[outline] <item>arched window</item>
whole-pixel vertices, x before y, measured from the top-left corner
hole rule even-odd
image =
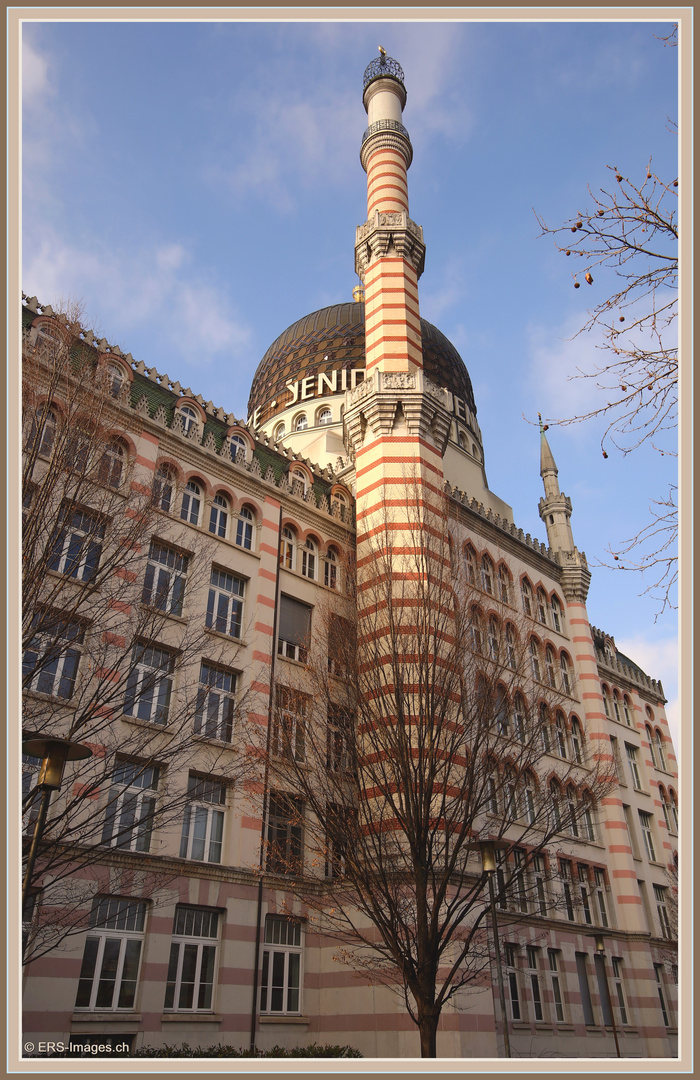
[[[615,721],[622,722],[620,707],[620,698],[619,694],[616,689],[613,693],[613,709]]]
[[[532,616],[532,588],[529,581],[527,579],[523,579],[521,588],[523,603],[523,609],[526,615]]]
[[[547,602],[545,592],[541,589],[537,589],[537,617],[539,622],[546,625],[547,623]]]
[[[337,558],[334,550],[331,547],[326,554],[324,562],[324,585],[329,588],[333,589],[337,589],[338,585],[338,569]]]
[[[302,413],[296,417],[294,425],[294,431],[302,431],[308,429],[308,420],[307,415]]]
[[[594,841],[596,837],[593,814],[593,808],[590,796],[585,791],[582,800],[582,808],[581,815],[584,833],[585,838],[590,841]]]
[[[654,736],[650,726],[646,725],[645,729],[647,737],[652,764],[656,769],[657,765],[657,762],[654,743]]]
[[[124,448],[117,440],[107,445],[101,458],[98,473],[98,482],[116,490],[120,488],[122,481],[124,459],[125,455]]]
[[[550,723],[549,714],[546,704],[541,704],[539,708],[540,739],[542,747],[544,753],[549,753],[551,748],[550,743]]]
[[[552,687],[556,687],[555,669],[554,662],[554,652],[550,645],[546,647],[545,654],[545,662],[548,684]]]
[[[295,570],[296,566],[296,536],[294,530],[289,526],[285,526],[282,531],[280,554],[280,559],[281,565],[290,570]]]
[[[281,422],[275,427],[273,439],[278,442],[285,436],[286,432],[285,422]]]
[[[345,496],[342,492],[337,491],[333,493],[331,503],[331,508],[334,512],[337,509],[342,520],[346,520],[347,500]]]
[[[306,474],[303,469],[297,468],[292,468],[290,471],[290,478],[293,490],[294,490],[294,485],[298,483],[302,485],[303,494],[306,494],[308,483],[308,479]]]
[[[601,687],[603,699],[604,709],[606,717],[611,720],[612,718],[611,696],[609,688],[604,683]]]
[[[631,727],[632,725],[631,705],[629,697],[626,694],[623,698],[623,711],[626,724]]]
[[[578,818],[578,811],[576,793],[573,786],[569,786],[566,791],[569,822],[569,830],[572,836],[579,837]]]
[[[310,538],[308,538],[302,550],[302,563],[301,574],[311,580],[315,580],[316,574],[316,566],[317,550],[315,542]]]
[[[106,371],[108,391],[112,397],[117,398],[120,393],[125,381],[125,373],[121,365],[114,363],[108,363],[106,366]]]
[[[562,653],[560,660],[560,667],[561,671],[562,685],[564,692],[570,695],[571,693],[571,680],[568,660],[565,654]]]
[[[526,821],[529,825],[533,825],[536,819],[535,796],[535,782],[532,774],[528,769],[524,776],[523,801],[523,815]]]
[[[516,666],[515,645],[515,634],[512,626],[509,624],[506,628],[506,662],[508,667],[514,670]]]
[[[654,715],[652,710],[650,706],[647,705],[645,711],[647,716],[649,720],[653,722],[654,718]]]
[[[227,498],[221,494],[215,494],[210,514],[209,531],[215,535],[220,537],[225,538],[227,534],[229,514],[229,503]]]
[[[251,550],[253,541],[253,528],[255,519],[253,513],[248,507],[244,506],[240,510],[237,523],[236,536],[236,544],[241,547],[247,550]]]
[[[536,639],[532,638],[531,637],[530,642],[531,668],[533,677],[538,682],[541,680],[539,653],[539,648]]]
[[[243,460],[246,460],[247,454],[249,447],[244,437],[238,434],[233,434],[230,438],[230,448],[231,458],[235,463],[238,459],[238,454],[242,451]]]
[[[327,407],[323,407],[320,411],[318,415],[318,425],[327,425],[332,423],[333,418],[331,409]]]
[[[678,808],[676,795],[673,789],[669,789],[669,802],[674,828],[674,832],[678,832],[679,819],[678,816]]]
[[[195,525],[199,525],[202,500],[202,493],[199,485],[195,480],[190,480],[186,485],[185,491],[183,493],[180,518],[185,521]]]
[[[563,620],[563,612],[559,601],[557,597],[553,595],[551,602],[552,627],[558,632],[562,632]]]
[[[467,438],[464,432],[460,431],[458,433],[458,443],[461,449],[468,451],[469,450],[469,446]]]
[[[497,661],[499,656],[499,642],[498,625],[496,620],[493,616],[489,618],[488,629],[489,654],[492,660]]]
[[[556,713],[555,723],[557,746],[557,750],[560,757],[566,760],[568,756],[567,751],[566,728],[565,719],[561,713]]]
[[[562,825],[561,810],[560,791],[559,786],[556,781],[552,779],[549,785],[550,799],[552,810],[552,817],[554,828],[560,830]]]
[[[582,740],[580,724],[578,719],[574,716],[571,720],[571,732],[572,754],[574,761],[578,764],[583,764],[582,747]]]
[[[199,424],[199,417],[196,411],[190,405],[183,405],[178,410],[182,420],[182,426],[184,434],[188,435],[193,426]]]
[[[170,512],[176,487],[176,481],[174,472],[169,467],[162,465],[157,469],[154,480],[153,489],[153,501],[156,508],[166,512]]]
[[[476,554],[471,546],[467,546],[465,553],[465,567],[467,580],[470,585],[476,586],[477,581],[476,562]]]
[[[55,411],[44,404],[38,411],[32,422],[30,434],[28,440],[28,450],[32,451],[38,438],[39,441],[38,453],[42,456],[50,457],[55,442],[57,427],[57,417]]]
[[[496,727],[499,735],[507,736],[509,731],[508,704],[506,692],[503,687],[499,686],[496,691],[495,702],[495,715]]]
[[[526,734],[525,727],[526,705],[522,695],[516,694],[514,700],[513,723],[515,737],[519,742],[524,743]]]
[[[481,617],[479,612],[476,608],[472,608],[470,614],[470,630],[473,650],[479,653],[482,653],[482,640]]]
[[[661,732],[657,729],[655,738],[656,744],[657,754],[659,762],[659,767],[664,770],[667,770],[664,742]]]
[[[488,555],[483,555],[481,562],[481,571],[482,587],[484,591],[490,595],[493,595],[493,565]]]
[[[502,602],[506,604],[510,604],[510,576],[505,566],[501,565],[499,568],[499,577],[500,597]]]

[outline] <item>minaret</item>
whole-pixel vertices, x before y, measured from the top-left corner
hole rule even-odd
[[[545,496],[539,500],[539,514],[546,527],[549,544],[562,568],[562,587],[567,599],[586,600],[591,576],[587,566],[585,556],[576,549],[570,522],[572,511],[571,499],[560,491],[557,467],[545,434],[545,428],[539,415],[541,444],[540,449],[540,474],[543,481]]]
[[[370,522],[373,515],[383,515],[388,505],[398,506],[407,502],[409,489],[422,493],[413,503],[439,498],[443,483],[442,459],[450,429],[447,393],[426,380],[423,371],[418,285],[425,254],[422,229],[409,218],[407,175],[413,153],[409,135],[402,121],[407,97],[401,65],[380,50],[380,57],[371,62],[364,73],[363,102],[370,121],[362,140],[360,158],[367,175],[367,220],[356,230],[355,267],[365,288],[366,373],[364,382],[347,396],[344,416],[346,445],[356,464],[359,547],[364,522],[369,530],[380,521]]]

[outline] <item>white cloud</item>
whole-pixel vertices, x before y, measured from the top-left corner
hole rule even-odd
[[[29,41],[25,31],[22,41],[22,97],[23,105],[37,107],[52,93],[52,88],[48,77],[49,65],[47,57],[41,54],[37,48]]]
[[[615,640],[618,650],[635,662],[650,677],[660,681],[668,700],[665,708],[677,756],[680,761],[681,746],[684,741],[680,723],[680,710],[678,690],[679,668],[678,636],[657,640],[641,634]]]
[[[603,338],[594,331],[575,336],[580,327],[580,314],[574,314],[560,326],[530,325],[526,331],[531,365],[530,383],[536,388],[542,414],[553,419],[579,416],[605,404],[604,393],[598,389],[596,377],[583,377],[581,373],[592,373],[601,363],[600,344]]]

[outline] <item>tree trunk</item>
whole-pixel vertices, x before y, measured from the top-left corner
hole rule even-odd
[[[437,1030],[440,1016],[439,1012],[431,1013],[419,1015],[418,1024],[420,1037],[421,1053],[421,1058],[436,1058]]]

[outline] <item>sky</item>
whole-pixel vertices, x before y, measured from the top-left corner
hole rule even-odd
[[[272,341],[300,316],[352,297],[355,228],[366,219],[366,178],[358,159],[366,118],[362,102],[362,73],[382,45],[403,67],[408,95],[404,118],[415,152],[409,175],[410,216],[424,229],[427,265],[419,284],[421,316],[438,326],[460,351],[472,378],[490,488],[513,507],[515,524],[541,540],[538,411],[547,419],[577,415],[602,401],[594,381],[570,377],[603,361],[596,335],[573,336],[586,320],[586,307],[611,292],[612,280],[598,273],[591,289],[574,290],[571,267],[537,225],[535,211],[554,226],[591,205],[590,192],[609,186],[609,165],[641,183],[650,159],[661,177],[677,176],[677,50],[660,42],[671,23],[588,21],[418,21],[238,22],[30,21],[23,26],[23,292],[48,305],[70,298],[84,304],[84,322],[126,352],[244,420],[253,372]],[[598,423],[549,428],[562,490],[572,498],[574,538],[594,571],[587,607],[592,623],[615,637],[618,648],[664,685],[672,731],[678,731],[676,613],[660,616],[639,575],[596,565],[649,520],[649,506],[674,480],[675,459],[646,450],[602,458]]]

